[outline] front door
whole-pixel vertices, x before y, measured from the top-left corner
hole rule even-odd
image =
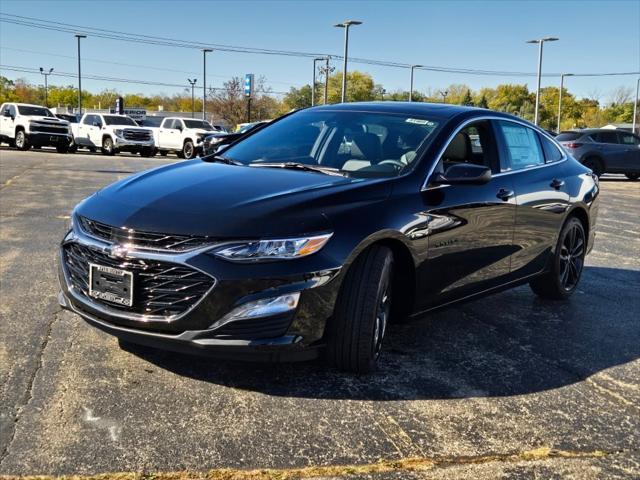
[[[487,183],[480,185],[440,185],[429,183],[423,193],[424,215],[427,219],[428,248],[427,259],[418,269],[418,284],[422,290],[417,293],[417,310],[423,310],[491,288],[505,281],[510,272],[510,258],[514,251],[513,234],[516,207],[514,187],[510,176],[495,176]],[[434,174],[443,173],[452,165],[458,163],[471,163],[488,166],[497,174],[500,170],[500,162],[494,129],[490,121],[484,120],[469,124],[455,135],[439,160]]]

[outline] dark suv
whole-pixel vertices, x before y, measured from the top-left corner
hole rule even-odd
[[[640,179],[640,137],[630,132],[607,129],[584,129],[586,130],[566,131],[559,134],[556,139],[571,155],[593,171],[596,175],[600,176],[605,173],[622,173],[632,180]]]

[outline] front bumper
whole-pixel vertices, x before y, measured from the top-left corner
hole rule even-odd
[[[82,295],[70,280],[69,268],[66,264],[65,246],[74,243],[96,250],[106,247],[108,243],[86,235],[76,226],[74,231],[69,232],[63,241],[60,254],[59,277],[61,288],[58,301],[62,307],[79,315],[92,325],[123,340],[167,350],[252,361],[285,361],[308,360],[316,357],[323,346],[325,326],[332,313],[340,281],[340,268],[331,267],[319,254],[291,262],[281,262],[248,266],[235,264],[218,259],[202,250],[176,255],[131,250],[130,259],[152,261],[160,258],[177,265],[193,267],[215,278],[215,284],[194,306],[175,318],[160,318],[135,314],[110,307],[108,302],[100,302]],[[296,310],[283,316],[264,317],[264,327],[254,322],[255,328],[242,328],[230,331],[227,324],[220,325],[220,320],[236,307],[257,299],[269,298],[293,292],[300,292],[300,299]],[[264,331],[270,331],[268,322],[278,322],[286,322],[277,336],[265,336]]]
[[[34,146],[69,146],[73,140],[71,135],[49,133],[33,132],[28,134],[29,143]]]
[[[117,150],[138,153],[145,150],[152,150],[155,148],[155,144],[153,140],[145,141],[134,141],[125,139],[121,137],[115,136],[114,139],[114,146]]]

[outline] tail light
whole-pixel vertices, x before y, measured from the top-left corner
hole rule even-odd
[[[580,143],[568,143],[563,145],[567,148],[575,149],[579,148],[584,144]]]

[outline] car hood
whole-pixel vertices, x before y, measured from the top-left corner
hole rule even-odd
[[[197,159],[178,163],[143,172],[108,186],[83,202],[76,211],[81,215],[114,226],[131,228],[135,230],[165,233],[244,238],[287,236],[327,230],[331,228],[330,213],[332,209],[345,210],[351,202],[355,205],[387,198],[390,188],[384,180],[360,179],[326,175],[319,173],[270,168],[235,166],[217,163],[208,163]]]
[[[58,117],[41,116],[29,115],[28,118],[31,121],[41,122],[54,123],[64,125],[69,125],[69,122],[65,120],[57,118]]]

